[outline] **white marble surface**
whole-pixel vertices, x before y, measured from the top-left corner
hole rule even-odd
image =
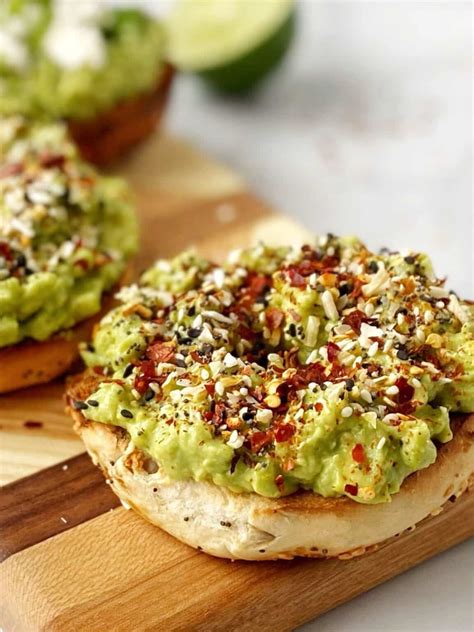
[[[178,78],[167,126],[173,132],[187,138],[243,175],[252,189],[314,231],[359,234],[372,247],[414,248],[431,252],[439,275],[448,275],[450,287],[473,300],[474,294],[472,179],[472,6],[471,2],[387,1],[370,2],[301,0],[298,40],[284,68],[253,98],[239,101],[216,98],[190,77]],[[473,596],[474,541],[455,548],[304,626],[305,632],[467,632],[473,629]],[[137,0],[159,11],[167,10],[171,0]]]
[[[439,274],[448,276],[450,286],[473,299],[472,147],[471,4],[454,2],[315,2],[300,2],[299,38],[284,68],[254,98],[239,101],[214,98],[190,77],[178,80],[168,123],[171,130],[188,138],[239,171],[259,194],[318,232],[357,233],[373,247],[414,248],[431,252]]]
[[[240,172],[255,191],[314,230],[360,234],[372,247],[414,248],[431,252],[439,275],[448,275],[450,287],[473,299],[472,118],[472,5],[467,2],[301,2],[298,40],[286,65],[259,94],[248,100],[235,101],[216,98],[190,77],[178,79],[167,126],[174,132],[189,139]],[[322,632],[394,632],[443,631],[464,632],[473,629],[473,590],[474,546],[472,542],[460,546],[387,583],[307,625],[304,629]]]

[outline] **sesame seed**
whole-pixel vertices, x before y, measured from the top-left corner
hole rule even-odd
[[[377,450],[381,450],[383,447],[386,441],[386,437],[382,437],[379,441],[376,447]]]
[[[360,395],[362,399],[369,403],[372,403],[372,398],[371,394],[367,389],[363,389],[360,391]]]
[[[242,446],[244,442],[244,438],[238,434],[237,430],[233,430],[231,433],[229,440],[227,441],[227,445],[228,445],[234,449],[238,449]]]
[[[392,385],[387,388],[385,392],[386,392],[387,395],[396,395],[399,393],[399,389],[396,385]]]
[[[120,412],[121,415],[125,418],[129,418],[129,419],[133,418],[133,413],[130,411],[126,409],[122,409]]]
[[[367,353],[369,357],[372,357],[377,353],[378,349],[378,343],[379,342],[375,341],[370,346]]]
[[[350,417],[353,413],[353,409],[351,406],[347,406],[343,408],[341,412],[341,416],[344,418],[346,418]]]
[[[374,314],[375,308],[375,307],[373,303],[366,303],[364,310],[366,316],[370,317]]]
[[[420,343],[424,343],[426,338],[425,335],[424,331],[420,328],[417,328],[416,331],[416,338]]]
[[[424,320],[425,324],[429,324],[434,320],[434,316],[432,311],[430,310],[426,310],[424,313]]]
[[[73,402],[73,408],[77,410],[84,410],[88,408],[88,407],[87,403],[81,400],[77,400]]]

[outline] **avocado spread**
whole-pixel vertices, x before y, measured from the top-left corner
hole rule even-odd
[[[163,66],[165,41],[163,28],[157,21],[138,9],[108,8],[102,3],[65,0],[3,0],[0,4],[0,113],[75,119],[93,118],[96,114],[108,110],[119,102],[151,90],[157,83]]]
[[[428,257],[419,253],[372,252],[356,239],[339,239],[329,235],[302,249],[258,247],[233,253],[221,267],[188,252],[170,261],[159,261],[142,276],[140,284],[123,289],[118,295],[122,303],[103,319],[90,347],[82,349],[86,362],[102,378],[87,400],[72,403],[87,419],[118,426],[129,432],[133,446],[148,453],[169,478],[208,481],[232,490],[277,497],[303,489],[325,496],[345,495],[361,503],[388,502],[407,476],[435,462],[438,444],[451,440],[450,411],[474,411],[474,308],[445,289],[443,282],[435,277]]]
[[[0,127],[0,347],[15,344],[26,338],[45,340],[58,331],[68,328],[100,311],[102,294],[117,282],[124,271],[127,258],[135,251],[137,238],[136,222],[126,186],[120,179],[99,176],[93,168],[79,159],[75,148],[61,124],[28,124],[20,117],[1,120]]]

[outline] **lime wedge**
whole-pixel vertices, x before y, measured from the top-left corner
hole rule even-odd
[[[170,60],[181,70],[199,74],[220,91],[234,93],[249,91],[275,68],[283,58],[292,40],[295,24],[295,0],[180,0],[168,19],[169,51]]]

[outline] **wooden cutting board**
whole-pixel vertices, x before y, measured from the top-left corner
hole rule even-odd
[[[213,558],[190,548],[121,507],[73,433],[70,420],[63,412],[62,382],[0,397],[0,476],[4,486],[0,498],[0,625],[5,632],[55,631],[230,630],[289,630],[473,535],[474,494],[466,494],[435,517],[427,519],[417,529],[392,540],[377,551],[349,561],[233,562]],[[142,250],[136,261],[136,273],[159,256],[168,256],[191,244],[212,258],[220,258],[227,250],[260,239],[298,243],[306,232],[249,193],[240,177],[174,138],[154,138],[117,170],[127,176],[136,194],[142,229]]]

